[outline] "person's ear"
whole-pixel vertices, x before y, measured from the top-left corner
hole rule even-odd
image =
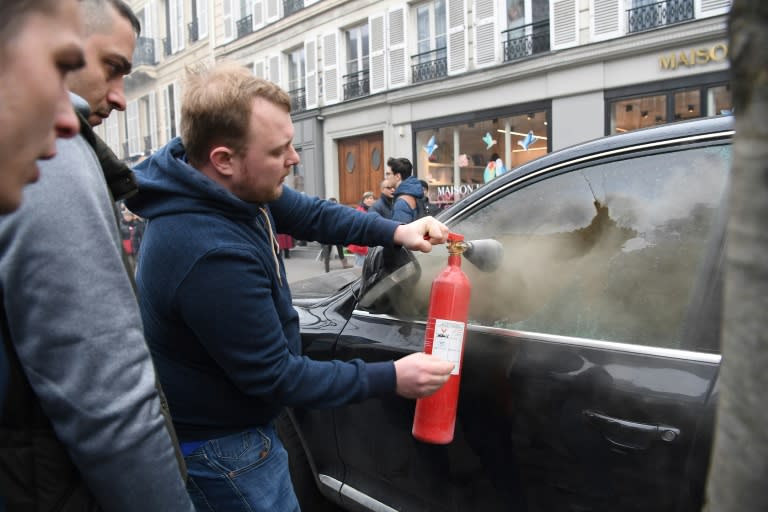
[[[217,146],[212,148],[209,154],[209,159],[214,169],[220,174],[224,176],[232,176],[234,173],[234,163],[235,155],[232,149],[225,146]]]

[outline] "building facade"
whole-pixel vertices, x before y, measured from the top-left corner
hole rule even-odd
[[[296,147],[303,161],[294,171],[292,186],[309,194],[337,198],[343,203],[356,204],[365,190],[378,191],[388,156],[403,156],[412,160],[418,177],[430,183],[430,200],[445,206],[484,184],[493,175],[559,148],[602,136],[681,119],[731,113],[726,26],[731,0],[433,0],[404,2],[396,0],[133,0],[132,5],[144,23],[132,73],[126,80],[129,108],[104,125],[102,136],[123,157],[135,161],[178,134],[179,103],[185,66],[233,59],[286,89],[292,97]]]

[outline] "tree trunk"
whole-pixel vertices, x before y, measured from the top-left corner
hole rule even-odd
[[[733,101],[736,119],[736,131],[727,232],[724,317],[722,332],[722,361],[719,399],[705,510],[712,512],[761,511],[768,510],[768,3],[764,0],[735,0],[731,10],[730,43]]]

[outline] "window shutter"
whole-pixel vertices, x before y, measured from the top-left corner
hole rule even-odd
[[[729,13],[731,6],[731,0],[695,0],[695,15],[696,19]]]
[[[496,64],[499,43],[498,42],[498,32],[496,28],[496,13],[494,0],[474,0],[474,6],[475,20],[474,24],[475,44],[475,50],[474,54],[475,66],[479,68]]]
[[[339,95],[338,36],[338,32],[323,35],[323,63],[324,103],[327,105],[338,102],[340,99]]]
[[[254,0],[252,6],[252,27],[254,30],[264,25],[264,4],[263,0]]]
[[[448,74],[456,74],[465,72],[467,69],[467,51],[466,28],[466,5],[465,0],[448,0],[447,3],[448,32],[447,37],[447,58]]]
[[[389,87],[393,88],[406,85],[408,81],[408,63],[406,31],[405,7],[398,7],[389,10],[387,14],[388,62],[388,67]]]
[[[280,64],[280,55],[268,57],[268,74],[269,80],[276,84],[276,85],[280,86],[281,69]]]
[[[177,26],[177,48],[179,51],[185,49],[186,35],[186,27],[184,11],[184,0],[177,0],[178,4],[178,11],[176,20]]]
[[[139,107],[138,100],[133,100],[128,102],[126,109],[126,126],[128,145],[128,150],[129,156],[135,156],[141,154],[140,139]]]
[[[258,60],[253,62],[253,72],[256,77],[262,78],[266,78],[265,69],[265,62],[262,60]]]
[[[305,81],[306,109],[313,109],[318,107],[318,87],[316,45],[315,39],[311,39],[304,42],[305,54]]]
[[[382,14],[369,17],[369,35],[370,81],[370,92],[372,94],[386,90],[386,63],[385,40],[385,32],[384,28],[385,22],[385,16]]]
[[[171,0],[169,6],[170,26],[171,50],[173,54],[185,48],[184,47],[184,40],[185,30],[183,4],[182,0]]]
[[[578,7],[577,0],[550,0],[550,11],[552,15],[550,20],[551,46],[553,50],[563,49],[578,45]]]
[[[174,102],[175,122],[175,131],[177,137],[181,135],[180,131],[181,109],[181,95],[182,93],[181,88],[178,82],[174,81],[172,85],[173,89]]]
[[[267,22],[273,22],[278,20],[280,16],[280,7],[281,3],[277,0],[266,0],[266,11]]]
[[[120,144],[119,137],[119,124],[117,115],[113,115],[105,120],[105,139],[108,146],[112,149],[115,154],[119,155]]]
[[[622,21],[623,17],[622,4],[621,0],[591,0],[590,10],[591,16],[591,39],[594,41],[604,40],[618,37],[622,35]]]
[[[164,116],[164,138],[163,145],[171,140],[171,135],[172,105],[170,99],[170,91],[171,85],[167,85],[163,90]]]
[[[162,54],[161,39],[158,34],[156,19],[157,13],[157,9],[156,0],[151,0],[147,5],[145,9],[145,25],[142,29],[142,35],[153,39],[155,62],[159,61]]]
[[[208,35],[208,0],[197,0],[197,10],[198,36],[198,40],[202,39]]]
[[[150,141],[151,149],[154,150],[158,148],[158,143],[157,139],[156,128],[158,125],[157,121],[156,96],[156,91],[151,91],[148,96],[149,102],[149,117],[148,122]]]
[[[223,0],[222,9],[222,19],[224,39],[225,41],[229,41],[233,39],[235,35],[235,21],[233,18],[233,0]]]

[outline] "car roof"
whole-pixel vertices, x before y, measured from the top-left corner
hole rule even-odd
[[[491,194],[496,190],[504,187],[510,182],[542,169],[577,160],[593,155],[633,147],[686,138],[732,131],[734,126],[733,116],[719,116],[678,122],[645,128],[619,134],[605,136],[554,151],[546,155],[531,161],[495,179],[471,194],[466,196],[444,211],[445,215],[439,215],[441,219],[452,217],[465,207],[474,202],[481,196]]]

